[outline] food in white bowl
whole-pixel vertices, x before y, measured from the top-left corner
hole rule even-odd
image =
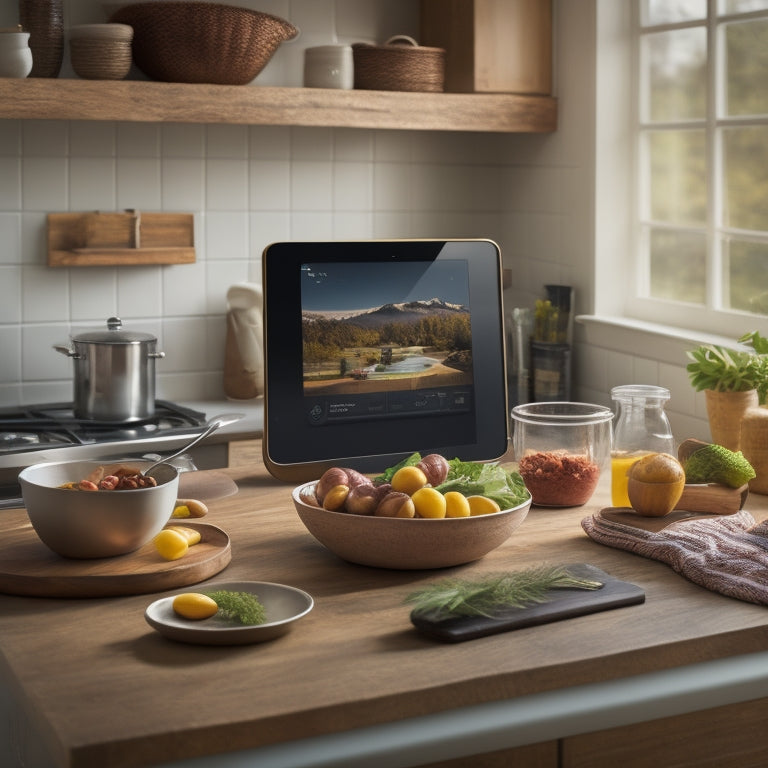
[[[154,486],[116,490],[79,490],[63,487],[71,483],[78,483],[103,467],[105,476],[113,475],[118,468],[128,466],[127,462],[109,464],[95,460],[37,464],[26,468],[19,474],[24,504],[35,532],[44,544],[63,557],[81,559],[105,558],[131,553],[147,543],[162,529],[172,516],[178,492],[178,472],[166,482]],[[130,461],[130,467],[139,470],[151,466],[150,461]]]
[[[406,485],[399,486],[396,467],[373,479],[348,470],[351,486],[346,496],[350,497],[353,488],[365,486],[369,495],[383,494],[376,505],[338,504],[338,498],[344,495],[343,482],[331,483],[323,480],[329,473],[332,480],[342,480],[343,476],[330,470],[319,480],[306,483],[294,489],[292,496],[298,515],[308,530],[320,543],[343,559],[357,564],[394,569],[428,569],[448,567],[478,560],[504,543],[525,519],[531,504],[531,496],[517,473],[507,472],[499,467],[453,460],[447,473],[438,484],[409,485],[416,473],[408,472],[400,477]],[[449,515],[452,504],[444,498],[450,494],[466,496],[468,514]],[[465,472],[474,473],[477,477],[470,479]],[[412,456],[410,467],[417,465]],[[408,486],[410,491],[396,490]]]

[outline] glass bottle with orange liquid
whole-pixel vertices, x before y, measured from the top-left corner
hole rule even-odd
[[[649,453],[668,453],[674,455],[675,443],[670,424],[664,409],[665,404],[670,398],[670,391],[663,387],[648,385],[623,385],[612,388],[611,397],[616,404],[617,416],[614,428],[613,446],[611,454],[611,477],[612,505],[616,507],[631,507],[627,493],[627,474],[632,465],[643,456]]]

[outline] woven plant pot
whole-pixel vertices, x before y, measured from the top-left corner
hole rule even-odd
[[[30,33],[29,46],[32,52],[33,64],[29,77],[54,78],[59,76],[64,50],[63,0],[19,0],[19,19],[25,31]]]
[[[741,451],[756,472],[756,477],[749,481],[749,491],[761,494],[768,494],[768,409],[764,407],[749,408],[742,418],[740,438]]]
[[[405,36],[397,36],[389,39],[384,45],[377,46],[364,43],[353,44],[354,70],[354,89],[395,91],[440,92],[444,91],[445,65],[445,49],[420,46],[412,38]]]
[[[70,56],[73,69],[78,76],[85,79],[111,79],[116,80],[125,78],[129,73],[132,60],[131,42],[133,34],[132,27],[120,24],[90,24],[73,27],[70,31]]]
[[[705,390],[706,405],[712,441],[732,451],[740,451],[741,426],[743,418],[747,410],[758,407],[758,397],[756,389],[743,392],[722,392],[711,390]]]
[[[134,28],[133,59],[138,68],[151,79],[168,82],[243,85],[252,81],[266,65],[280,44],[298,35],[298,29],[280,17],[243,8],[212,3],[162,0],[128,5],[116,11],[109,21],[130,25]]]

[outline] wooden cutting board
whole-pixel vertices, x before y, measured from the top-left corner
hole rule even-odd
[[[195,528],[201,532],[201,541],[190,548],[185,556],[175,561],[163,560],[151,542],[135,552],[118,557],[93,560],[79,560],[63,558],[48,549],[40,540],[30,524],[25,510],[13,510],[3,513],[3,532],[0,538],[0,592],[7,594],[42,597],[90,598],[154,593],[198,583],[222,571],[231,561],[230,537],[215,525],[184,520],[175,523]]]
[[[639,586],[619,580],[594,566],[587,564],[577,564],[566,567],[568,571],[577,576],[601,581],[603,585],[599,590],[555,589],[550,591],[551,598],[548,602],[517,609],[511,609],[496,617],[461,617],[436,621],[411,613],[411,620],[416,629],[429,637],[446,642],[457,643],[485,636],[567,619],[616,608],[643,603],[645,599],[644,590]]]

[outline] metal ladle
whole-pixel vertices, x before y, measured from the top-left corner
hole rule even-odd
[[[182,448],[170,455],[161,459],[143,470],[142,474],[153,478],[159,484],[169,481],[176,475],[177,470],[167,462],[181,455],[200,442],[218,429],[241,420],[246,415],[241,413],[231,413],[229,414],[222,414],[211,418],[207,423],[207,428]]]

